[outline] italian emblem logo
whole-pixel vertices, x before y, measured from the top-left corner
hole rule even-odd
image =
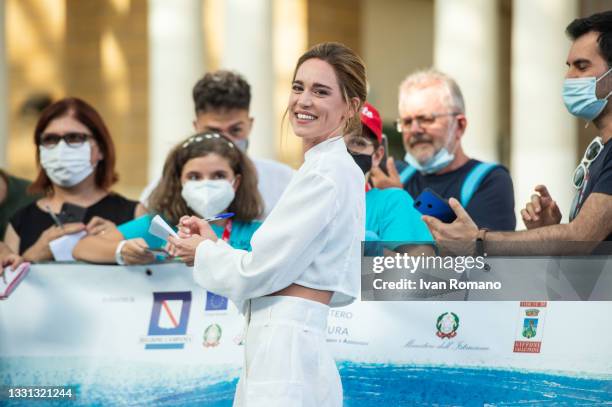
[[[222,329],[220,325],[215,323],[210,325],[205,329],[203,337],[203,346],[206,348],[212,347],[216,347],[219,343],[222,335]]]
[[[448,339],[452,338],[456,336],[459,325],[459,318],[456,313],[450,312],[446,312],[438,316],[436,324],[437,331],[436,335],[442,339],[446,338]]]

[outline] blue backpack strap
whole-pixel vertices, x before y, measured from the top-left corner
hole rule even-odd
[[[474,166],[464,181],[461,190],[461,205],[465,208],[468,204],[476,191],[480,185],[482,181],[491,171],[500,165],[496,163],[491,163],[481,162]]]
[[[410,166],[406,166],[400,173],[400,180],[403,186],[417,171],[414,167]]]

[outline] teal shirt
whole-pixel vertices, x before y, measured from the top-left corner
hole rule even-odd
[[[234,248],[248,251],[252,251],[251,244],[251,239],[256,230],[260,227],[262,223],[258,221],[245,222],[237,221],[233,221],[231,235],[230,233],[229,245]],[[220,226],[212,224],[210,225],[218,238],[221,238],[223,233],[224,228]]]
[[[403,242],[418,242],[433,243],[434,240],[426,225],[422,220],[421,215],[413,206],[413,199],[405,190],[397,188],[379,189],[374,188],[366,193],[366,241]]]
[[[167,242],[152,235],[148,231],[154,215],[148,214],[118,226],[118,229],[125,239],[143,238],[150,248],[162,248]],[[234,248],[250,251],[251,249],[250,241],[252,236],[262,223],[258,221],[247,222],[237,221],[233,221],[232,226],[232,230],[228,244]],[[210,224],[218,238],[222,237],[224,228],[216,225]]]

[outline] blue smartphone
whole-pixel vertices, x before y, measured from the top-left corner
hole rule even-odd
[[[447,200],[442,198],[435,192],[429,188],[425,188],[414,201],[414,207],[422,214],[434,217],[445,223],[451,223],[456,219],[456,215],[449,205]]]

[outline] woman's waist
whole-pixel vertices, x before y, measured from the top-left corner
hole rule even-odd
[[[298,326],[317,332],[324,333],[327,325],[327,319],[329,311],[329,306],[319,302],[296,296],[274,295],[250,299],[250,326],[264,326],[270,324],[280,325],[284,324]]]
[[[330,301],[334,291],[324,290],[312,288],[300,285],[294,283],[287,287],[274,293],[270,294],[270,296],[282,296],[297,297],[305,299],[311,301],[315,301],[324,305],[328,305]]]

